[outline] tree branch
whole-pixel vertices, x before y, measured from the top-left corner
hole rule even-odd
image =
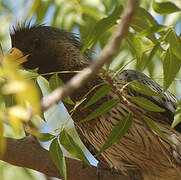
[[[129,27],[134,14],[137,8],[139,0],[130,0],[129,4],[125,11],[124,11],[121,24],[118,26],[117,31],[113,34],[108,43],[103,50],[99,58],[91,65],[83,70],[72,78],[69,82],[65,84],[65,86],[58,88],[44,98],[41,104],[41,108],[43,111],[47,110],[50,106],[56,103],[62,99],[63,97],[72,95],[77,90],[81,88],[85,83],[96,75],[105,63],[109,63],[112,59],[116,52],[116,51],[120,45],[121,41],[128,32]]]
[[[108,43],[102,52],[100,58],[87,68],[86,68],[76,75],[62,88],[58,88],[42,100],[41,105],[41,109],[44,111],[64,97],[70,95],[83,86],[85,83],[96,75],[105,63],[109,63],[113,58],[122,40],[128,32],[129,27],[134,14],[138,5],[139,0],[131,0],[128,6],[124,12],[121,24],[118,26],[117,30]],[[49,176],[60,178],[62,177],[58,170],[51,159],[48,151],[41,147],[39,143],[29,135],[24,138],[19,140],[15,139],[7,138],[7,148],[4,156],[0,159],[4,161],[14,165],[32,169],[36,170],[45,174]],[[82,162],[80,161],[67,158],[66,163],[67,163],[68,175],[68,180],[80,180],[84,179],[88,180],[97,179],[97,170],[94,166],[90,167],[86,166],[82,169]],[[101,180],[102,179],[106,180],[111,179],[119,180],[117,179],[125,180],[129,179],[118,174],[113,174],[109,171],[105,170],[102,174]]]
[[[6,138],[7,147],[4,156],[0,158],[0,159],[13,165],[32,169],[43,173],[47,175],[48,176],[53,177],[62,178],[61,174],[60,173],[51,159],[49,152],[45,149],[41,147],[41,146],[33,136],[29,135],[21,139],[18,139]],[[90,166],[84,165],[81,161],[73,159],[67,158],[66,157],[68,179],[71,180],[81,180],[83,179],[88,180],[97,179],[97,168],[93,166],[89,167]],[[102,173],[101,174],[101,179],[108,180],[112,179],[117,180],[129,180],[128,178],[118,174],[114,174],[107,170],[100,170],[104,172]]]

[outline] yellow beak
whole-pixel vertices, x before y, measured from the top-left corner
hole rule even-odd
[[[15,62],[18,66],[19,65],[27,61],[28,59],[27,60],[28,55],[24,56],[22,52],[22,51],[17,48],[11,48],[4,56],[2,62],[3,63],[7,61]]]

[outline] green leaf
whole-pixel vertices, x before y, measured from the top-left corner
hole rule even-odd
[[[4,55],[3,50],[1,43],[0,44],[0,62],[4,61],[3,60]]]
[[[181,124],[181,108],[179,108],[179,110],[180,112],[175,114],[173,124],[172,122],[171,128],[173,128],[179,124],[180,122]],[[178,110],[177,109],[177,111],[178,111]]]
[[[34,70],[35,71],[30,70],[20,69],[19,72],[25,77],[29,79],[34,79],[38,77],[39,76],[38,72]]]
[[[160,47],[160,43],[156,43],[152,50],[151,51],[148,57],[149,58],[146,58],[144,66],[144,69],[150,65],[153,61],[152,60],[154,56],[159,49]]]
[[[109,90],[110,92],[111,87],[107,85],[105,86],[103,86],[97,90],[95,94],[93,95],[89,101],[84,107],[85,108],[86,108],[93,104],[103,97],[107,94],[108,94]]]
[[[177,108],[175,113],[174,120],[171,126],[171,128],[173,128],[178,125],[181,121],[181,101],[179,101],[177,105]]]
[[[8,107],[15,105],[16,103],[15,97],[12,95],[3,95],[2,97],[2,101],[3,99],[7,108]]]
[[[136,17],[134,18],[139,18],[140,21],[144,23],[144,27],[146,25],[150,26],[149,27],[154,25],[158,25],[157,21],[156,21],[152,15],[146,10],[144,8],[138,7],[137,11],[136,12]],[[141,17],[143,20],[144,21],[141,21]]]
[[[140,7],[139,8],[138,7],[135,15],[132,21],[131,26],[135,31],[140,32],[144,31],[144,30],[152,27],[156,25],[158,25],[158,23],[156,21],[149,12],[144,9]],[[157,43],[157,40],[153,34],[149,34],[151,35],[146,36],[155,43]]]
[[[176,35],[175,31],[172,29],[169,34],[167,38],[166,39],[170,44],[170,48],[172,53],[180,60],[181,60],[181,41],[180,37]]]
[[[162,108],[160,108],[160,107],[149,100],[143,97],[137,97],[129,96],[129,97],[131,100],[132,101],[144,109],[148,111],[159,112],[163,112],[166,110]]]
[[[43,96],[44,96],[50,93],[51,91],[50,87],[49,86],[49,81],[48,83],[47,79],[43,78],[45,77],[39,76],[37,78],[37,82],[42,92]]]
[[[42,1],[38,0],[39,2],[37,7],[36,10],[36,18],[37,16],[36,21],[38,24],[42,23],[43,19],[44,18],[46,13],[47,13],[49,7],[51,6],[52,2],[53,1]],[[34,1],[34,3],[37,3],[37,0],[35,0]]]
[[[94,46],[102,34],[105,32],[116,23],[116,20],[119,19],[121,14],[123,10],[123,8],[120,4],[120,6],[117,6],[112,13],[108,17],[104,18],[97,22],[93,30],[88,36],[84,43],[84,45],[82,49],[81,54],[90,46],[91,46],[90,49]]]
[[[68,133],[64,128],[60,133],[59,136],[59,140],[61,145],[75,158],[77,158],[81,160],[87,164],[90,165],[90,164],[83,152],[79,146]]]
[[[159,135],[159,136],[167,141],[170,141],[163,133],[157,125],[153,120],[146,116],[143,116],[144,119],[147,123],[149,127]]]
[[[32,3],[30,8],[27,14],[26,19],[26,20],[29,19],[36,10],[37,9],[40,2],[40,0],[34,0],[33,3]]]
[[[142,94],[149,96],[162,96],[160,93],[156,92],[148,87],[148,86],[138,81],[132,81],[131,83],[130,81],[129,87],[130,87],[134,90]]]
[[[63,86],[64,84],[64,83],[59,77],[57,73],[56,73],[52,75],[49,80],[49,84],[51,89],[54,90],[59,87]]]
[[[64,83],[60,78],[57,73],[53,75],[52,75],[49,81],[50,88],[53,90],[59,87],[61,87],[65,84]],[[62,101],[69,104],[74,105],[75,104],[68,95],[67,97],[64,97]]]
[[[159,3],[154,1],[156,0],[153,0],[152,3],[152,7],[154,11],[160,14],[164,14],[165,15],[180,11],[181,11],[181,9],[179,8],[174,4],[170,2],[163,2]]]
[[[148,56],[147,53],[143,52],[145,53],[142,53],[142,56],[140,62],[138,62],[137,67],[138,70],[143,71],[146,67],[149,71],[149,73],[154,71],[154,69],[151,69],[153,68],[149,66],[154,66],[155,64],[152,60],[154,56],[160,48],[160,44],[159,42],[155,44],[152,49],[150,53],[149,54]]]
[[[143,52],[142,51],[142,45],[140,39],[136,38],[135,39],[135,34],[129,32],[127,36],[125,37],[127,42],[129,45],[130,49],[132,52],[132,53],[136,55],[138,62],[141,58],[141,56]]]
[[[67,174],[66,167],[65,156],[64,158],[63,153],[59,145],[58,140],[57,138],[53,140],[50,146],[49,153],[50,151],[50,155],[53,161],[58,169],[65,180],[67,179]]]
[[[119,99],[112,99],[106,102],[101,105],[95,110],[84,119],[78,123],[80,123],[85,122],[91,120],[104,114],[110,110],[119,103]]]
[[[76,110],[86,99],[87,98],[83,98],[79,101],[77,101],[73,108],[70,112],[71,113],[75,111],[76,111]]]
[[[39,140],[43,142],[49,141],[53,139],[54,137],[55,139],[55,136],[51,134],[47,133],[40,133],[38,137],[38,141]]]
[[[75,104],[69,96],[65,97],[61,100],[64,102],[72,105],[76,105]]]
[[[96,10],[92,8],[82,4],[81,6],[82,10],[82,13],[84,13],[90,16],[91,17],[92,17],[96,20],[100,20],[100,18],[101,12],[95,11]]]
[[[136,38],[138,38],[142,37],[147,36],[154,33],[163,31],[164,30],[169,27],[161,25],[158,24],[158,25],[153,26],[146,29],[142,31],[136,35]]]
[[[163,61],[163,72],[164,76],[163,81],[163,91],[166,91],[172,82],[175,78],[180,69],[181,65],[181,63],[180,59],[179,59],[174,55],[170,49],[170,47],[167,51]]]
[[[120,140],[126,133],[129,129],[132,123],[133,119],[133,116],[130,112],[127,116],[122,119],[119,120],[121,121],[117,121],[119,122],[115,124],[108,138],[100,150],[97,154],[96,156],[100,155],[101,153],[111,146],[115,144],[120,141]]]
[[[4,136],[4,124],[2,119],[1,118],[3,117],[0,117],[0,158],[2,158],[6,150],[6,138]],[[1,116],[3,114],[2,110],[1,112],[0,110]]]

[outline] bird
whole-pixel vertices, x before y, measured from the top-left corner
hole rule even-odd
[[[115,124],[119,122],[131,112],[133,113],[133,121],[130,128],[122,138],[115,144],[104,151],[97,158],[101,163],[126,175],[133,179],[156,180],[166,180],[168,179],[177,180],[181,179],[181,174],[179,170],[179,166],[181,162],[181,124],[177,125],[174,129],[170,128],[174,118],[174,114],[176,110],[178,100],[173,94],[168,91],[163,93],[162,88],[160,85],[143,73],[132,69],[125,69],[118,73],[112,83],[120,90],[125,84],[136,80],[145,85],[152,90],[161,95],[159,96],[152,96],[143,94],[132,89],[128,86],[124,89],[123,94],[140,97],[144,97],[158,106],[164,109],[164,112],[150,112],[144,109],[127,98],[130,105],[126,106],[124,103],[120,102],[108,112],[87,122],[78,123],[84,119],[92,112],[105,102],[118,96],[112,89],[109,93],[94,104],[86,108],[82,109],[82,104],[75,112],[72,116],[77,131],[83,143],[93,155],[97,154],[108,138]],[[83,46],[78,37],[74,34],[58,28],[50,26],[36,24],[30,25],[30,23],[21,23],[14,26],[10,33],[12,48],[18,48],[28,60],[21,64],[26,69],[33,69],[38,67],[39,74],[62,71],[80,71],[87,67],[91,64],[92,60],[89,50],[86,50],[80,57],[80,53]],[[93,79],[87,82],[84,86],[70,97],[75,102],[80,101],[82,97],[94,87],[101,84],[106,85],[108,84],[105,78],[97,74]],[[158,126],[168,140],[159,137],[153,130],[148,128],[147,125],[136,116],[135,111],[148,115]],[[64,83],[68,82],[76,73],[60,74],[60,77]],[[88,96],[86,101],[90,100],[97,89],[94,89]],[[71,104],[64,103],[69,113],[73,107]]]

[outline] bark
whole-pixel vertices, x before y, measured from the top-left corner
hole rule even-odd
[[[43,173],[48,176],[52,177],[56,177],[61,179],[62,177],[55,165],[51,159],[48,151],[42,147],[39,143],[33,136],[29,135],[21,139],[18,139],[6,138],[6,141],[7,145],[5,154],[0,159],[13,165],[32,169],[40,172]],[[74,159],[66,158],[68,178],[68,180],[84,180],[82,179],[89,180],[98,179],[97,172],[97,168],[93,166],[89,166],[84,164],[80,161]],[[100,170],[101,176],[101,180],[108,180],[112,179],[117,180],[129,180],[129,178],[122,175],[113,173],[109,170]]]

